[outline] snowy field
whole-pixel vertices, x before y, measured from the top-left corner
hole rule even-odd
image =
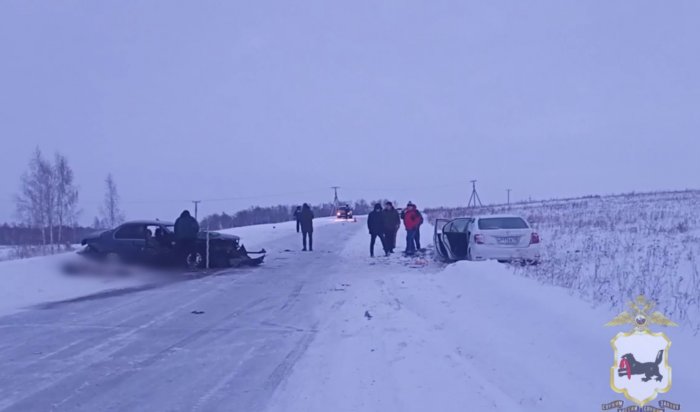
[[[12,247],[8,246],[0,246],[0,261],[8,260],[12,254]]]
[[[544,258],[543,265],[516,270],[521,275],[573,290],[587,301],[604,305],[612,310],[621,309],[628,297],[643,294],[658,301],[661,310],[697,333],[700,329],[700,191],[635,194],[551,201],[485,208],[486,213],[515,213],[526,217],[541,234]],[[432,210],[431,218],[464,216],[474,213],[463,209]]]
[[[618,330],[602,326],[618,312],[603,305],[595,305],[564,288],[516,273],[508,266],[490,262],[462,262],[447,266],[428,258],[369,258],[367,229],[363,220],[356,223],[318,220],[316,227],[314,253],[300,252],[301,240],[292,223],[233,229],[250,249],[265,247],[269,253],[264,266],[222,272],[203,278],[165,284],[159,287],[99,295],[94,298],[41,306],[0,317],[0,365],[0,411],[301,411],[305,412],[338,411],[598,411],[601,403],[620,398],[608,388],[612,353],[609,341]],[[693,389],[700,387],[695,350],[700,341],[688,328],[668,330],[674,342],[671,356],[675,387],[665,398],[683,404],[684,410],[698,410]],[[8,273],[7,264],[25,265],[15,271],[29,277],[40,272],[42,259],[1,263],[0,276]],[[423,243],[430,246],[433,228],[422,228]],[[398,248],[404,248],[403,231],[399,233]]]

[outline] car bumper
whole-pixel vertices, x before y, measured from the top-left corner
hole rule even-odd
[[[510,248],[485,245],[475,245],[471,247],[471,252],[472,260],[516,260],[539,261],[541,257],[539,245],[531,245],[527,247],[512,247]]]

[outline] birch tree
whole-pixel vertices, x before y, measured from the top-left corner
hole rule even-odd
[[[116,184],[111,173],[105,178],[106,189],[103,206],[102,207],[102,222],[110,228],[118,225],[124,221],[124,215],[120,207],[120,199]]]
[[[58,243],[62,245],[63,237],[63,230],[66,225],[74,225],[78,216],[78,190],[74,182],[74,173],[68,162],[66,157],[56,152],[54,164],[54,170],[56,190],[56,205],[55,210],[58,227],[57,236]]]
[[[28,169],[21,177],[20,191],[16,196],[16,204],[17,214],[24,223],[31,227],[40,228],[42,235],[42,245],[53,244],[53,228],[55,221],[55,206],[56,202],[55,181],[55,175],[52,166],[43,156],[41,151],[37,146],[30,160]]]

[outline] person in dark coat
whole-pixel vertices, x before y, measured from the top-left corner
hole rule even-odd
[[[370,243],[370,256],[374,258],[374,250],[376,239],[379,238],[386,256],[388,256],[389,252],[385,240],[385,231],[384,218],[381,205],[378,203],[374,205],[374,210],[369,213],[367,223],[371,238]]]
[[[382,213],[384,226],[385,242],[386,247],[390,253],[393,253],[396,246],[396,241],[397,233],[400,227],[401,222],[401,218],[398,212],[393,206],[392,202],[386,202],[385,207]]]
[[[308,239],[308,250],[313,252],[313,223],[314,215],[309,205],[305,203],[302,208],[299,220],[301,228],[303,241],[303,251],[307,251],[307,237]]]
[[[294,217],[296,221],[296,230],[299,234],[301,225],[300,220],[302,209],[300,206],[297,206],[294,212]]]
[[[186,259],[188,255],[196,251],[196,240],[200,229],[197,220],[192,216],[188,210],[184,210],[175,222],[174,229],[174,234],[176,245],[181,257]]]

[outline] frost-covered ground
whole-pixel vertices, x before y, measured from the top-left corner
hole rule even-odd
[[[516,213],[528,218],[541,234],[545,257],[542,265],[518,270],[520,274],[551,284],[572,289],[588,301],[619,309],[630,296],[643,294],[658,301],[660,309],[692,330],[700,331],[700,191],[633,194],[540,202],[485,208],[477,213]],[[432,210],[431,218],[470,215],[473,211],[462,209]]]
[[[620,398],[608,388],[612,353],[609,342],[618,330],[601,326],[618,312],[599,305],[595,308],[566,289],[515,274],[510,267],[490,262],[480,263],[464,262],[447,266],[430,259],[393,257],[369,258],[365,221],[356,223],[318,222],[314,253],[300,252],[300,239],[291,224],[234,229],[251,248],[264,247],[270,252],[264,265],[137,291],[99,295],[89,299],[53,304],[0,317],[0,411],[345,411],[597,411],[601,403]],[[695,350],[700,341],[685,330],[668,330],[674,342],[669,359],[674,368],[674,388],[665,398],[682,403],[685,410],[697,410],[694,389],[700,387]],[[423,227],[423,243],[430,244],[431,227]],[[403,248],[403,230],[399,235],[399,248]]]

